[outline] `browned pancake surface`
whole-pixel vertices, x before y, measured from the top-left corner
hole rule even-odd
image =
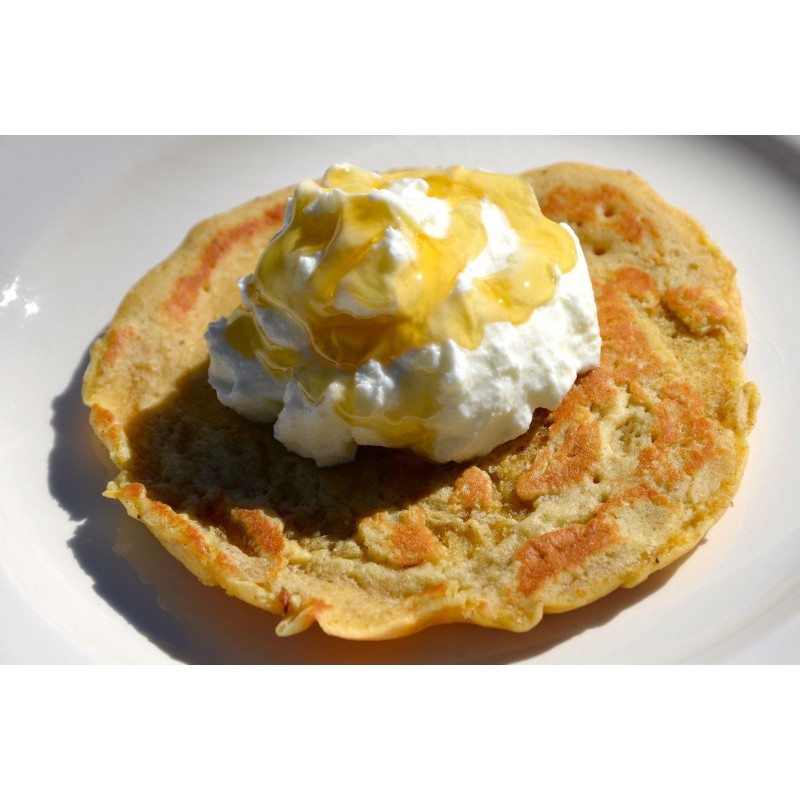
[[[198,225],[177,252],[130,290],[105,336],[95,344],[83,389],[93,425],[121,471],[106,491],[149,527],[165,546],[203,581],[282,616],[279,633],[296,633],[316,621],[330,634],[353,638],[384,638],[406,634],[435,623],[463,621],[521,631],[536,625],[543,613],[578,607],[620,586],[632,586],[694,547],[730,502],[740,480],[759,395],[742,373],[745,333],[734,268],[694,221],[659,198],[642,180],[630,174],[569,163],[527,173],[546,215],[571,224],[581,240],[594,282],[603,342],[601,366],[582,377],[554,413],[538,412],[528,433],[471,463],[435,465],[405,452],[361,447],[354,463],[324,469],[287,451],[274,438],[270,427],[254,425],[218,402],[206,379],[208,356],[202,335],[210,321],[231,312],[238,303],[237,278],[252,271],[264,246],[280,226],[288,190],[255,201]]]

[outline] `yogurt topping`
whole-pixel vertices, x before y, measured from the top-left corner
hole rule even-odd
[[[555,408],[581,372],[599,363],[600,341],[595,304],[585,260],[573,232],[543,217],[530,186],[520,178],[458,168],[376,174],[345,165],[331,168],[321,183],[302,181],[288,205],[283,228],[267,247],[254,273],[241,281],[242,306],[229,317],[212,324],[206,334],[212,359],[208,376],[221,401],[256,422],[275,422],[275,436],[288,448],[325,466],[353,459],[358,444],[408,448],[437,462],[460,461],[484,454],[527,430],[536,407]]]

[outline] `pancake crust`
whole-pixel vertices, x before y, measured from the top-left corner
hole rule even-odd
[[[239,302],[236,279],[252,271],[263,248],[280,226],[289,189],[253,201],[198,225],[175,253],[136,284],[124,300],[105,335],[94,344],[83,390],[92,425],[121,472],[104,493],[120,502],[201,580],[282,617],[276,631],[283,635],[298,633],[316,621],[327,633],[357,640],[403,636],[433,624],[460,621],[518,631],[532,629],[544,614],[580,607],[621,586],[630,588],[692,549],[727,507],[740,482],[758,402],[758,389],[744,378],[745,327],[733,266],[693,219],[661,200],[645,182],[632,174],[578,164],[562,164],[526,173],[547,216],[570,223],[582,242],[593,279],[603,340],[601,366],[581,377],[555,412],[538,411],[528,433],[467,464],[434,465],[407,452],[361,447],[354,463],[326,468],[287,452],[267,427],[252,424],[218,402],[207,381],[208,355],[203,336],[209,322],[232,311]]]

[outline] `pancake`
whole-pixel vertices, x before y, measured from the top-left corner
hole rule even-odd
[[[733,266],[695,221],[667,203],[634,174],[579,164],[561,164],[526,173],[546,216],[571,224],[582,243],[592,275],[603,342],[601,365],[581,377],[556,410],[537,412],[528,433],[469,463],[436,465],[405,451],[361,446],[353,463],[324,468],[285,450],[267,426],[255,425],[219,403],[207,380],[206,326],[238,306],[237,278],[252,272],[262,251],[280,227],[290,188],[250,202],[196,226],[176,252],[131,288],[106,332],[93,346],[82,392],[93,426],[120,472],[104,494],[123,503],[200,580],[281,617],[278,634],[296,634],[315,622],[328,634],[357,640],[400,637],[434,624],[464,622],[516,631],[530,630],[546,613],[566,611],[586,604],[620,587],[632,587],[694,548],[729,505],[740,482],[759,399],[756,387],[744,377],[745,325]]]

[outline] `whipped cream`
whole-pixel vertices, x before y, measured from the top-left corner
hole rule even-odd
[[[462,169],[376,174],[344,166],[331,168],[321,185],[303,180],[288,206],[283,228],[271,242],[254,274],[239,281],[243,305],[230,317],[211,324],[206,335],[211,357],[209,379],[221,402],[255,422],[274,423],[275,435],[287,448],[324,466],[352,460],[359,444],[408,448],[437,462],[462,461],[479,456],[528,430],[536,408],[555,409],[581,372],[599,363],[600,339],[595,303],[587,267],[578,240],[569,228],[544,219],[529,187],[521,179]]]

